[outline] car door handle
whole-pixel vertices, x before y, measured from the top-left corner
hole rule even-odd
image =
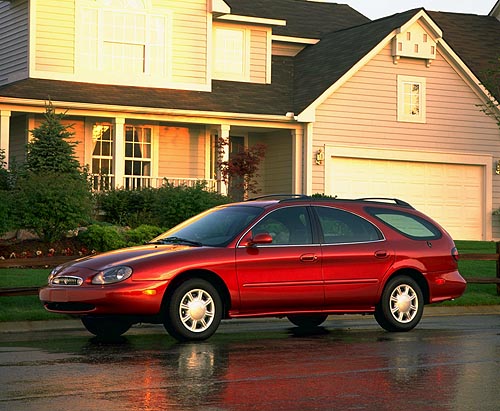
[[[385,250],[379,250],[374,253],[374,254],[376,258],[383,259],[388,257],[389,255],[389,253]]]
[[[318,260],[318,259],[317,255],[313,254],[304,254],[300,256],[300,260],[303,262],[314,262]]]

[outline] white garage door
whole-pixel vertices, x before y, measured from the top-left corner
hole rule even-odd
[[[483,239],[484,175],[483,166],[369,159],[358,158],[332,157],[327,165],[328,179],[330,187],[326,187],[327,193],[342,198],[379,197],[394,197],[407,201],[417,209],[427,214],[437,221],[456,239]]]

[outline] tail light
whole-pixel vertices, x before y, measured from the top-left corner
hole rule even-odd
[[[459,253],[456,247],[453,247],[451,251],[451,254],[454,259],[454,260],[458,262],[459,258]]]

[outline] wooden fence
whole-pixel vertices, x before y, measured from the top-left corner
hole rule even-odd
[[[77,258],[76,256],[60,256],[56,257],[48,257],[30,258],[10,259],[0,260],[0,268],[14,268],[18,267],[27,268],[52,268],[56,266],[73,260]],[[496,284],[497,295],[500,295],[500,242],[496,242],[496,254],[460,254],[459,257],[462,260],[487,261],[496,261],[496,277],[465,277],[467,282],[473,284]],[[10,288],[0,288],[0,296],[38,295],[39,287],[12,287]]]

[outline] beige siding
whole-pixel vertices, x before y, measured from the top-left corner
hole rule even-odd
[[[205,179],[205,135],[204,128],[192,126],[191,127],[174,125],[172,126],[159,126],[159,164],[158,173],[159,177],[194,178]]]
[[[56,73],[74,73],[75,39],[75,10],[73,1],[44,0],[37,2],[35,20],[36,24],[35,55],[35,70]]]
[[[397,65],[393,64],[389,46],[387,47],[333,94],[318,108],[314,131],[314,151],[325,145],[337,145],[359,147],[371,147],[429,152],[443,152],[443,162],[446,158],[446,153],[455,153],[492,155],[494,159],[500,158],[500,133],[494,121],[482,113],[477,106],[481,101],[470,87],[444,59],[439,53],[428,69],[422,60],[402,58]],[[397,75],[426,77],[427,89],[426,124],[397,122]],[[316,166],[313,169],[313,190],[318,191],[324,190],[324,167]],[[493,175],[493,207],[497,209],[500,205],[500,179]],[[361,169],[359,173],[370,172]]]
[[[200,84],[206,83],[207,69],[207,35],[208,31],[207,22],[206,1],[196,0],[186,0],[181,2],[172,0],[167,2],[163,1],[159,3],[173,11],[172,62],[172,80],[177,83]]]
[[[0,85],[28,77],[28,71],[28,0],[23,0],[14,2],[4,1],[0,1],[0,37],[1,41],[0,54]]]
[[[266,75],[267,49],[268,45],[267,40],[267,31],[263,30],[251,29],[250,52],[250,81],[256,83],[266,83]]]

